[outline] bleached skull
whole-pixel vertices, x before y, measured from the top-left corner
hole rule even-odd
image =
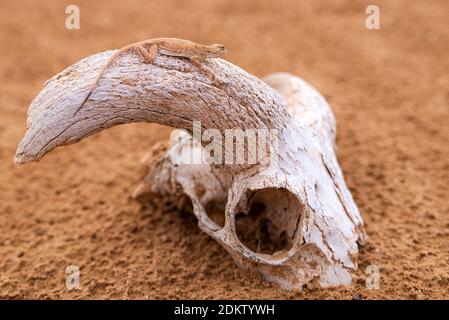
[[[335,153],[335,121],[329,106],[317,91],[300,79],[288,74],[275,74],[265,79],[265,83],[223,59],[211,59],[202,62],[214,73],[213,79],[206,77],[186,59],[163,55],[158,56],[157,63],[142,65],[138,57],[131,52],[123,52],[106,71],[93,93],[89,84],[94,83],[114,51],[108,51],[85,58],[49,80],[30,106],[27,131],[17,150],[16,163],[37,161],[54,148],[74,143],[94,133],[115,125],[132,122],[151,122],[186,129],[189,123],[199,117],[205,127],[217,127],[221,130],[235,126],[246,128],[264,127],[277,130],[276,149],[270,138],[270,156],[276,154],[275,166],[272,161],[243,165],[177,164],[170,155],[193,143],[189,134],[180,134],[172,145],[150,167],[150,171],[135,193],[135,197],[143,203],[156,196],[182,200],[189,199],[200,228],[223,246],[239,266],[260,272],[266,279],[288,289],[298,289],[305,285],[333,286],[351,283],[350,271],[357,268],[358,243],[363,243],[365,236],[362,219],[343,178]],[[207,155],[204,144],[191,146]]]
[[[278,163],[274,166],[255,166],[229,170],[224,166],[203,164],[182,163],[173,158],[173,154],[181,154],[181,149],[202,154],[203,159],[208,157],[201,145],[185,132],[173,133],[171,145],[161,159],[153,157],[151,161],[145,160],[150,172],[134,194],[144,204],[154,195],[162,195],[172,200],[181,199],[184,205],[186,195],[190,200],[200,228],[223,246],[240,267],[258,271],[268,280],[286,289],[300,289],[304,284],[324,286],[346,285],[351,283],[350,270],[356,269],[357,242],[364,242],[364,233],[359,213],[347,188],[336,159],[334,146],[335,132],[335,122],[330,108],[318,92],[300,79],[286,74],[275,74],[265,80],[286,99],[293,122],[281,133]]]

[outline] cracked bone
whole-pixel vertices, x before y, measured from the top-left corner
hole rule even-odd
[[[223,59],[211,59],[204,63],[216,74],[213,81],[196,70],[187,59],[160,55],[153,64],[142,64],[134,54],[123,53],[109,68],[84,106],[75,114],[101,67],[115,51],[108,51],[87,57],[50,79],[31,104],[28,114],[27,131],[18,148],[15,161],[19,164],[39,160],[54,148],[74,143],[101,130],[120,124],[135,122],[159,123],[184,130],[189,133],[178,133],[175,142],[166,150],[159,147],[149,168],[149,172],[133,195],[143,205],[155,197],[182,199],[178,206],[184,206],[189,198],[200,228],[223,246],[238,265],[258,272],[266,279],[286,289],[301,289],[304,285],[325,287],[351,284],[351,271],[357,268],[358,244],[363,244],[366,238],[360,214],[346,185],[336,157],[335,142],[335,121],[331,110],[324,98],[313,88],[298,77],[284,73],[272,74],[262,81]],[[193,143],[191,136],[193,121],[200,121],[202,129],[213,128],[221,132],[235,128],[246,130],[274,129],[278,131],[275,166],[261,162],[249,165],[201,164],[176,164],[169,153],[188,144],[204,153],[205,142]],[[270,249],[260,247],[263,237],[275,240]],[[222,215],[221,220],[212,217],[212,207],[218,208]],[[247,230],[255,230],[256,235],[245,240]]]

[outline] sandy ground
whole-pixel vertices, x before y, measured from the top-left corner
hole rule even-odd
[[[0,17],[0,81],[0,298],[285,298],[289,299],[380,298],[420,299],[449,297],[449,73],[449,4],[445,1],[374,1],[381,9],[381,31],[371,31],[364,28],[366,1],[235,1],[190,0],[186,1],[77,1],[81,10],[81,30],[65,30],[65,1],[1,1]],[[204,43],[223,42],[229,49],[227,59],[259,77],[277,71],[288,71],[301,76],[319,89],[332,104],[338,123],[338,154],[346,179],[364,218],[370,241],[361,251],[359,269],[351,287],[293,293],[280,290],[252,273],[238,269],[225,250],[198,229],[194,216],[157,208],[143,210],[129,197],[141,174],[139,160],[155,142],[167,138],[171,129],[149,124],[126,125],[107,130],[78,144],[56,150],[38,164],[14,167],[11,159],[24,132],[27,107],[48,78],[87,55],[140,40],[161,36],[181,37]],[[69,264],[79,266],[81,271],[81,289],[69,291],[65,286],[66,268]],[[381,274],[380,289],[365,289],[365,267],[377,264]]]

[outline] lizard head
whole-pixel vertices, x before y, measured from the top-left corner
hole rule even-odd
[[[213,44],[209,46],[208,47],[207,52],[210,57],[223,57],[227,50],[226,49],[224,45],[220,44]]]

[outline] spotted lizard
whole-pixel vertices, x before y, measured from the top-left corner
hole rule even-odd
[[[116,51],[102,68],[99,73],[89,91],[86,97],[76,111],[74,115],[76,115],[89,98],[107,69],[121,53],[133,51],[131,52],[138,53],[144,63],[153,63],[156,57],[159,52],[165,55],[177,57],[184,57],[189,59],[191,63],[201,71],[206,72],[213,80],[213,75],[210,70],[201,64],[201,62],[209,58],[215,58],[222,57],[226,52],[226,48],[221,44],[204,45],[192,42],[192,41],[175,38],[155,38],[134,43],[126,46]]]

